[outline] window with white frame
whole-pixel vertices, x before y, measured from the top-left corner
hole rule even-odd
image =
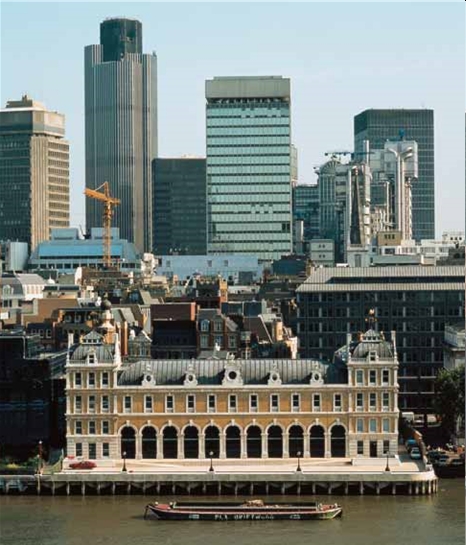
[[[208,412],[216,412],[216,396],[213,394],[208,394],[207,404]]]
[[[95,374],[94,372],[90,372],[88,376],[88,387],[90,388],[94,388],[95,386]]]
[[[382,421],[383,431],[385,433],[390,433],[390,421],[388,418],[384,418]]]
[[[210,324],[208,320],[203,320],[201,323],[201,331],[204,332],[209,332],[209,326]]]
[[[94,395],[92,395],[88,397],[88,409],[89,413],[95,413],[95,408],[96,404],[95,402],[96,400]]]
[[[95,364],[96,358],[95,360],[95,355],[94,353],[90,353],[88,356],[88,360],[89,364]]]
[[[107,435],[105,434],[109,434],[109,421],[102,421],[102,434]]]
[[[372,392],[369,395],[369,409],[372,411],[376,411],[377,399],[376,393]]]
[[[103,444],[102,442],[102,457],[109,457],[110,451],[109,444],[108,442],[104,442]]]
[[[82,421],[75,421],[75,434],[79,434],[78,435],[82,434]]]
[[[153,400],[152,395],[145,395],[144,404],[144,410],[146,413],[150,413],[153,412]]]
[[[101,378],[101,383],[102,387],[108,387],[109,385],[109,373],[107,372],[103,372]]]
[[[382,410],[385,411],[389,411],[390,405],[390,396],[389,392],[383,392],[382,395]]]
[[[320,412],[321,410],[321,395],[317,393],[312,395],[312,403],[313,411],[316,412]]]
[[[195,412],[195,395],[191,394],[188,394],[186,400],[186,408],[187,412],[191,412],[191,413]]]
[[[250,412],[258,412],[258,395],[256,394],[250,394],[249,403]]]
[[[377,431],[377,420],[375,419],[370,419],[369,424],[369,431],[372,433],[376,433]]]
[[[234,349],[238,348],[237,347],[236,336],[232,335],[231,334],[228,338],[229,348]]]
[[[390,453],[390,442],[388,440],[384,440],[383,443],[383,452],[386,456],[387,455]]]
[[[376,379],[377,373],[376,375],[376,370],[371,369],[370,371],[369,369],[369,384],[372,385],[376,385]]]
[[[292,395],[292,411],[295,412],[299,412],[300,410],[300,394],[295,393],[293,394]]]
[[[74,407],[75,413],[81,413],[82,411],[82,396],[79,395],[75,397],[75,409]]]
[[[389,370],[387,369],[383,369],[382,372],[382,385],[389,385],[390,375]]]
[[[341,412],[342,410],[342,396],[340,393],[336,393],[334,394],[333,407],[335,412]]]
[[[357,441],[357,454],[360,455],[364,455],[364,441]]]
[[[363,393],[359,392],[356,395],[356,410],[359,411],[363,411],[364,409],[364,397]]]
[[[89,451],[89,459],[96,459],[97,455],[96,443],[89,443],[88,447]]]
[[[228,399],[228,403],[229,411],[232,412],[236,412],[237,410],[237,396],[234,394],[230,394]]]
[[[101,409],[103,413],[108,413],[109,411],[109,396],[107,395],[103,395],[101,399]]]
[[[356,385],[364,385],[364,371],[359,369],[357,370],[356,371]]]
[[[223,336],[217,335],[219,336],[215,336],[214,340],[215,344],[216,345],[220,348],[223,348],[224,341]]]
[[[165,401],[165,406],[166,412],[172,413],[173,411],[174,413],[174,396],[170,394],[166,396]]]
[[[75,375],[74,386],[77,387],[81,387],[82,385],[82,376],[81,372],[76,372]]]
[[[358,418],[356,422],[356,429],[358,433],[363,433],[364,431],[364,419],[360,418]]]
[[[271,412],[278,412],[279,410],[279,395],[277,394],[271,394],[270,399],[270,408]]]
[[[203,348],[208,348],[209,346],[209,336],[207,335],[201,335],[200,338],[200,347]]]
[[[76,457],[82,457],[83,455],[83,444],[79,442],[75,444],[75,453]]]
[[[214,332],[223,332],[223,320],[218,320],[214,322]]]
[[[131,396],[124,396],[124,406],[123,404],[124,413],[131,413],[132,411],[132,400]]]
[[[88,426],[88,433],[92,435],[95,435],[96,433],[96,422],[94,421],[89,421]]]

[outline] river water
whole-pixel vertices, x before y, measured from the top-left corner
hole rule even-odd
[[[172,522],[143,519],[144,505],[154,498],[147,496],[69,496],[0,496],[0,545],[206,545],[314,545],[465,545],[465,496],[464,479],[440,480],[439,493],[431,496],[319,496],[319,500],[330,503],[339,502],[344,508],[343,518],[326,521],[293,522],[289,521],[237,522]],[[272,501],[297,501],[297,496],[287,497],[268,498]],[[310,501],[314,498],[302,498]]]

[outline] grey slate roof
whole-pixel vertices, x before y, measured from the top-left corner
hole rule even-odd
[[[260,359],[262,360],[144,360],[129,364],[125,367],[118,380],[118,386],[140,385],[145,374],[153,375],[157,385],[182,385],[187,372],[194,373],[199,385],[221,385],[224,375],[225,366],[232,365],[240,365],[244,385],[267,384],[268,378],[271,371],[278,371],[283,384],[309,384],[311,374],[319,371],[322,376],[326,375],[329,366],[315,360],[293,360],[289,359],[273,360]]]

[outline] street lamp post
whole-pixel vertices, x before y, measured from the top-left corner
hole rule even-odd
[[[127,472],[126,463],[126,456],[127,454],[125,450],[122,454],[123,459],[123,463],[122,472]]]
[[[210,465],[209,472],[213,472],[214,471],[213,462],[213,455],[214,455],[213,451],[210,451],[209,453],[210,461]]]
[[[387,449],[386,456],[387,456],[386,465],[385,471],[388,472],[390,471],[389,462],[389,452]]]
[[[42,465],[42,457],[43,453],[42,448],[42,443],[41,439],[38,443],[38,471],[39,475],[41,473]]]
[[[298,461],[296,470],[297,472],[301,472],[302,471],[300,463],[300,459],[302,455],[301,451],[298,451],[297,454],[297,461]]]

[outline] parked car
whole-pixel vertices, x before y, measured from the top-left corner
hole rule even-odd
[[[70,469],[77,470],[84,470],[95,469],[93,468],[97,467],[95,463],[91,461],[82,461],[78,462],[75,462],[69,465]]]
[[[438,459],[442,456],[446,455],[446,453],[444,451],[440,450],[430,450],[427,454],[427,456],[428,460],[432,463],[436,463]]]
[[[417,447],[418,449],[418,444],[416,440],[414,439],[409,439],[405,442],[405,446],[408,452],[410,452],[413,447]]]
[[[422,459],[422,456],[419,448],[417,447],[413,447],[410,452],[410,455],[411,459]]]
[[[442,454],[440,457],[439,456],[435,462],[435,465],[443,467],[448,465],[449,463],[450,458],[449,457],[447,454]]]

